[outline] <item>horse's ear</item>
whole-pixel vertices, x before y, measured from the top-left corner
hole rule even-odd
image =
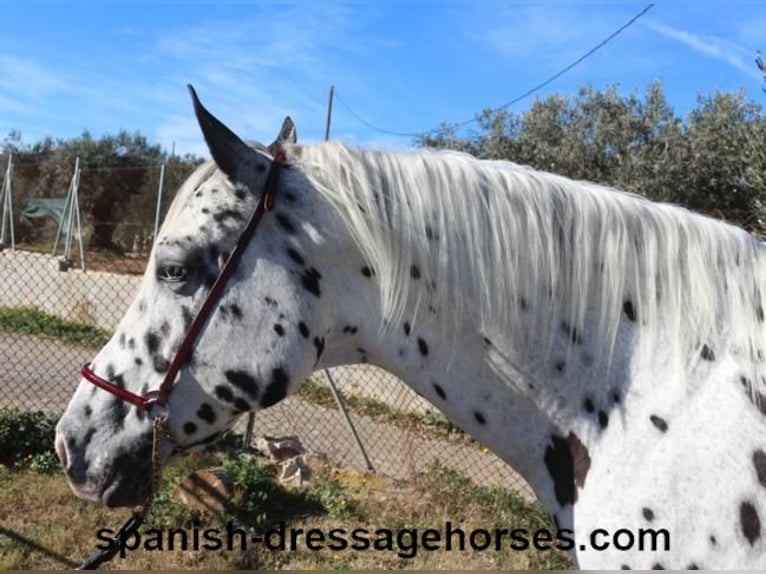
[[[232,180],[247,184],[245,174],[250,173],[252,168],[263,160],[261,156],[245,143],[233,132],[208,111],[201,103],[193,87],[188,85],[189,91],[191,95],[195,113],[200,127],[213,159],[219,168]]]
[[[274,142],[267,147],[270,151],[284,144],[293,144],[297,143],[297,129],[291,118],[288,115],[284,120],[282,126],[278,135]]]

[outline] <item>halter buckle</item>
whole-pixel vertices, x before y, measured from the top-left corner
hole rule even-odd
[[[147,400],[146,412],[151,421],[157,421],[166,422],[168,418],[169,412],[166,401],[160,402],[160,395],[159,391],[151,391],[142,396]]]

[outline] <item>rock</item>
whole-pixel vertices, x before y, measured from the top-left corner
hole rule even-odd
[[[273,437],[265,436],[256,438],[256,448],[273,462],[277,463],[281,463],[286,460],[293,458],[304,453],[305,451],[298,437],[294,435],[289,435],[281,437]]]
[[[302,486],[304,482],[309,478],[310,471],[305,465],[302,460],[302,456],[297,456],[282,462],[282,472],[279,481],[286,484],[291,483],[297,486]]]
[[[226,508],[233,490],[233,481],[226,471],[220,468],[197,470],[176,487],[173,495],[176,500],[194,509],[204,513],[219,513]]]
[[[280,482],[288,486],[302,487],[311,479],[313,473],[330,464],[329,458],[325,454],[321,453],[307,452],[286,460],[281,463],[282,472],[280,478]]]

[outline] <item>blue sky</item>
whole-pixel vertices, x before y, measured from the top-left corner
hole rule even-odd
[[[245,138],[271,142],[285,114],[294,117],[302,141],[314,141],[323,138],[328,89],[333,83],[341,100],[367,121],[392,131],[425,132],[444,121],[466,121],[484,108],[501,105],[562,69],[642,10],[649,2],[497,2],[490,0],[339,2],[83,2],[0,1],[0,137],[17,128],[28,143],[48,134],[56,138],[74,137],[86,129],[96,136],[124,129],[137,130],[169,149],[175,141],[176,152],[206,154],[184,86],[193,82],[207,107]],[[697,95],[743,88],[750,98],[766,104],[763,80],[753,62],[757,48],[766,52],[766,2],[658,2],[645,16],[600,51],[548,87],[511,108],[518,113],[528,108],[533,99],[555,92],[570,96],[583,83],[602,88],[615,82],[622,92],[641,91],[653,80],[662,80],[671,105],[682,116],[695,104]],[[366,127],[336,100],[331,136],[359,145],[389,148],[411,148],[413,138],[388,135]]]

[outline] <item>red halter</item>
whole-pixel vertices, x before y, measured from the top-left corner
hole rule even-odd
[[[179,370],[188,357],[202,328],[212,312],[229,279],[235,270],[246,248],[253,236],[265,213],[273,208],[276,193],[278,188],[282,164],[285,162],[285,153],[280,147],[273,151],[273,159],[265,186],[265,190],[247,224],[210,290],[202,306],[192,322],[158,390],[148,392],[143,395],[139,395],[98,376],[92,370],[90,364],[83,365],[80,372],[83,377],[94,385],[143,410],[151,411],[154,406],[165,408]]]

